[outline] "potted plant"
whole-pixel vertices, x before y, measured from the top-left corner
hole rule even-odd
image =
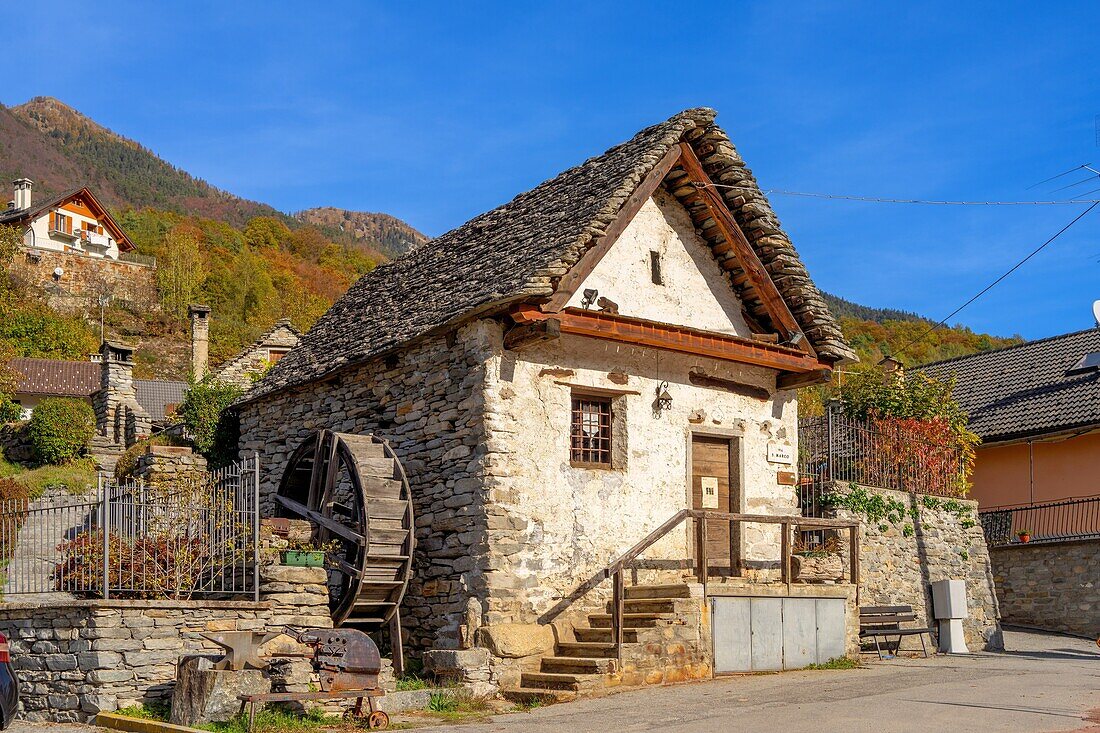
[[[1028,529],[1023,529],[1016,532],[1020,542],[1025,543],[1029,542],[1031,538],[1031,531]]]
[[[297,567],[323,567],[326,553],[335,549],[335,542],[330,542],[325,545],[315,546],[308,542],[292,543],[288,548],[282,551],[282,565]]]

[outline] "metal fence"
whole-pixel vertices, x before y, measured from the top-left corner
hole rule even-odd
[[[988,546],[1001,546],[1023,542],[1022,534],[1026,534],[1030,543],[1047,543],[1086,539],[1100,538],[1100,496],[1087,498],[1020,506],[988,509],[978,512]]]
[[[952,497],[965,496],[966,480],[964,454],[958,446],[944,442],[933,442],[903,424],[854,418],[844,414],[835,402],[827,404],[826,415],[799,419],[799,461],[800,493],[803,515],[821,516],[823,491],[831,482],[852,482],[869,486],[916,493]]]
[[[121,483],[101,475],[98,495],[80,497],[54,492],[33,501],[15,500],[0,502],[0,560],[3,564],[3,591],[4,597],[64,593],[79,597],[118,598],[187,598],[198,595],[249,595],[258,600],[259,463],[257,455],[200,477],[183,475],[169,482],[147,483],[140,481]]]

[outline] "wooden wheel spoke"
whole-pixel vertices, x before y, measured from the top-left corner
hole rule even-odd
[[[287,497],[277,496],[278,502],[291,511],[319,525],[333,534],[359,545],[363,545],[365,541],[364,536],[334,520]]]

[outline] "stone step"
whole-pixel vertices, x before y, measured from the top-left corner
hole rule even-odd
[[[624,629],[631,628],[635,629],[656,627],[661,621],[675,621],[676,614],[645,613],[623,613]],[[611,625],[611,613],[595,613],[588,616],[590,625],[594,628],[609,629]]]
[[[546,673],[548,672],[532,672],[521,674],[521,687],[526,688],[579,691],[594,689],[603,685],[603,674]]]
[[[533,700],[538,700],[544,704],[553,704],[574,701],[577,697],[577,692],[568,690],[556,690],[541,688],[518,687],[518,688],[500,690],[500,693],[506,700],[521,704],[528,704]]]
[[[578,642],[586,642],[609,643],[612,641],[612,632],[610,628],[575,627],[574,634]],[[623,639],[624,643],[636,643],[638,640],[638,630],[624,629],[623,634]]]
[[[567,674],[604,674],[614,672],[616,667],[616,660],[604,657],[597,658],[564,656],[555,656],[551,657],[542,657],[540,671],[544,673]]]
[[[624,613],[641,613],[668,614],[675,613],[676,609],[676,601],[684,599],[670,598],[641,598],[637,599],[624,599]],[[611,610],[611,602],[608,602],[607,607],[609,613]]]
[[[556,654],[560,657],[583,658],[604,658],[617,656],[615,645],[610,642],[559,642],[556,646]]]
[[[683,582],[677,584],[641,585],[629,586],[624,588],[624,596],[626,600],[635,599],[652,599],[687,598],[691,597],[691,587]]]

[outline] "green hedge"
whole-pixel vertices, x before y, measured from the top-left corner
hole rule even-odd
[[[81,400],[68,398],[51,398],[42,401],[34,410],[27,429],[29,438],[37,460],[42,463],[55,464],[65,463],[82,455],[95,434],[95,415],[91,406]]]
[[[14,422],[20,420],[22,412],[21,406],[12,401],[10,397],[0,392],[0,424]]]

